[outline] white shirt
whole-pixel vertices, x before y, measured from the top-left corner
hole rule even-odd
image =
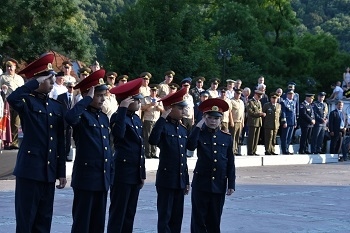
[[[55,99],[57,99],[58,95],[68,92],[68,90],[65,85],[59,85],[55,82],[53,86],[53,88],[49,94],[49,97]]]
[[[333,93],[339,92],[338,93],[335,97],[337,100],[338,98],[338,100],[343,98],[343,89],[341,87],[337,86],[336,86],[333,91]]]

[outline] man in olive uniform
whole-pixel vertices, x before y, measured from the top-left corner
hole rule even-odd
[[[161,99],[162,98],[167,95],[168,95],[170,91],[169,84],[172,82],[175,75],[175,72],[171,70],[167,71],[166,70],[165,74],[164,81],[159,84],[158,87],[158,95]]]
[[[53,99],[49,98],[48,94],[53,87],[55,73],[52,68],[52,63],[54,59],[54,55],[50,53],[43,56],[31,63],[19,73],[33,79],[15,90],[7,97],[7,101],[14,110],[18,112],[21,118],[24,134],[23,140],[18,151],[16,164],[13,173],[16,177],[15,201],[16,229],[16,233],[33,232],[50,232],[52,219],[56,178],[60,181],[56,188],[60,189],[65,187],[66,183],[66,173],[64,137],[64,128],[63,107],[61,103]]]
[[[265,151],[265,155],[277,155],[277,153],[275,153],[275,149],[277,132],[279,128],[280,124],[281,110],[281,106],[277,101],[278,97],[277,93],[274,92],[270,94],[270,102],[265,103],[262,110],[266,115],[264,119],[264,129]]]
[[[257,155],[256,152],[260,133],[260,129],[262,126],[262,118],[266,116],[266,114],[262,110],[261,102],[260,101],[261,97],[264,93],[258,90],[255,90],[254,95],[248,102],[246,108],[247,114],[248,136],[248,140],[247,147],[248,155]]]
[[[115,87],[115,81],[118,76],[119,75],[115,72],[108,72],[106,75],[106,84],[110,86],[111,88]]]
[[[180,86],[178,84],[174,83],[170,83],[169,85],[168,83],[169,89],[169,94],[172,94],[176,92],[180,89]]]
[[[79,78],[78,82],[82,81],[84,79],[88,76],[90,75],[91,71],[91,69],[87,67],[84,66],[80,68],[79,71]]]
[[[299,150],[299,154],[310,154],[310,153],[308,149],[311,136],[312,129],[315,123],[315,116],[312,104],[314,98],[314,94],[308,94],[307,92],[305,99],[306,100],[299,104],[299,120],[301,131],[300,145]]]
[[[138,76],[141,77],[143,80],[142,84],[140,88],[140,93],[145,97],[150,95],[151,93],[151,88],[149,87],[149,83],[152,76],[151,73],[147,72],[143,72]]]

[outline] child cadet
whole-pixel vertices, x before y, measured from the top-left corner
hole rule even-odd
[[[229,109],[227,102],[221,99],[208,99],[200,104],[199,109],[204,113],[203,118],[195,127],[188,138],[187,149],[192,150],[197,149],[197,155],[198,159],[194,170],[194,174],[192,182],[192,192],[191,199],[192,205],[191,228],[191,233],[214,232],[220,232],[220,225],[222,212],[225,199],[225,195],[231,195],[235,189],[235,168],[233,150],[233,142],[230,134],[220,130],[220,124],[223,113]]]
[[[156,177],[158,222],[157,226],[158,232],[168,232],[177,233],[181,232],[181,227],[183,215],[184,201],[184,195],[187,195],[189,191],[189,180],[186,154],[187,132],[185,126],[181,122],[186,104],[184,96],[188,92],[184,87],[173,94],[166,96],[158,101],[162,101],[165,110],[157,121],[153,129],[149,138],[149,143],[158,146],[160,150],[159,157],[159,164]]]

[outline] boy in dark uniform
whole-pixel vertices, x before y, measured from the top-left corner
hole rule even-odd
[[[109,218],[107,232],[110,233],[131,233],[133,229],[134,218],[136,213],[137,204],[140,190],[143,186],[146,177],[143,138],[143,132],[141,119],[135,112],[139,111],[141,104],[142,94],[140,94],[140,89],[143,79],[139,78],[113,88],[109,92],[115,95],[119,105],[117,112],[113,114],[110,121],[114,142],[115,152],[114,156],[115,174],[114,181],[111,187],[110,198]]]
[[[157,201],[158,221],[157,228],[159,232],[165,232],[180,233],[183,215],[184,201],[184,195],[187,195],[189,191],[189,180],[186,154],[187,132],[186,127],[180,123],[183,116],[184,106],[186,106],[186,101],[184,100],[184,96],[187,92],[186,88],[183,88],[173,94],[169,94],[161,99],[165,110],[156,123],[149,138],[149,143],[158,146],[160,150],[159,159],[159,164],[156,179]]]
[[[60,189],[65,187],[66,183],[66,174],[64,144],[64,129],[63,106],[56,100],[49,98],[48,94],[53,88],[55,73],[51,65],[54,59],[54,54],[46,54],[37,60],[31,63],[18,74],[23,74],[28,78],[34,78],[23,85],[19,87],[8,96],[7,100],[11,107],[19,113],[24,134],[23,140],[19,149],[15,168],[13,173],[16,177],[15,202],[16,224],[16,232],[50,232],[53,210],[53,206],[56,178],[60,181],[56,187]]]
[[[109,119],[101,110],[105,97],[107,87],[104,83],[103,79],[105,71],[101,69],[94,72],[73,88],[80,90],[84,98],[77,103],[72,109],[68,111],[65,118],[68,124],[73,127],[73,136],[76,147],[76,155],[73,168],[71,186],[73,187],[74,195],[72,213],[73,219],[72,232],[81,233],[93,233],[104,232],[107,197],[108,190],[111,182],[111,150],[109,146]]]
[[[235,189],[235,168],[233,150],[233,142],[230,134],[220,130],[221,119],[224,112],[229,109],[227,102],[221,99],[208,99],[200,104],[199,109],[204,113],[203,118],[196,126],[188,138],[187,149],[192,150],[197,149],[197,154],[198,158],[194,172],[192,183],[192,194],[191,198],[192,206],[191,229],[191,233],[201,233],[205,232],[216,233],[220,233],[220,225],[222,212],[225,199],[225,195],[231,195]]]

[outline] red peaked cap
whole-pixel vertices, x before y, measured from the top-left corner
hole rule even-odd
[[[114,87],[113,88],[109,90],[109,92],[115,95],[117,99],[125,99],[130,96],[131,96],[135,99],[142,99],[144,95],[140,94],[140,88],[142,84],[143,78],[137,78],[122,85]]]
[[[101,69],[92,73],[84,79],[77,84],[74,88],[75,89],[80,89],[81,92],[84,92],[91,88],[93,86],[99,86],[103,87],[103,84],[105,87],[105,83],[103,79],[105,74],[105,70]],[[107,89],[107,85],[106,88],[98,88],[106,90]]]
[[[56,73],[53,69],[52,64],[54,60],[54,54],[50,53],[49,53],[42,56],[38,59],[34,61],[28,65],[17,74],[24,74],[26,78],[31,78],[35,76],[39,76],[37,75],[41,73],[47,72],[51,74],[56,74]]]
[[[187,104],[185,100],[184,101],[184,96],[187,92],[187,89],[185,88],[183,88],[172,94],[170,94],[166,96],[159,100],[160,101],[162,101],[164,107],[165,106],[177,105],[186,106]]]
[[[198,109],[204,113],[208,113],[209,115],[216,116],[221,116],[224,114],[222,113],[226,111],[229,109],[229,105],[228,104],[225,100],[214,98],[212,99],[208,99],[202,102],[198,107]]]

